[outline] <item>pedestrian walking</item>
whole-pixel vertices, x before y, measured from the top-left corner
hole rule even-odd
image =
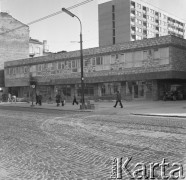
[[[121,95],[119,91],[117,91],[116,96],[116,102],[114,106],[113,106],[115,109],[119,101],[121,108],[123,108],[123,106],[121,100]]]
[[[58,91],[58,94],[56,96],[56,101],[58,107],[60,104],[61,97]]]
[[[64,106],[65,104],[65,97],[62,91],[61,94],[61,105]]]
[[[38,95],[38,102],[41,107],[42,103],[42,95],[40,95],[42,94]]]
[[[36,94],[36,105],[39,104],[39,95],[37,91]]]
[[[77,105],[79,104],[76,98],[76,95],[74,93],[74,97],[72,105],[74,105],[75,102]]]
[[[11,93],[8,93],[8,102],[12,102],[12,97]]]

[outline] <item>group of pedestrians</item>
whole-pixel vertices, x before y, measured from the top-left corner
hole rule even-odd
[[[56,96],[56,102],[57,106],[60,106],[60,102],[62,107],[63,106],[65,105],[65,97],[62,91],[61,94],[59,91]],[[73,100],[72,105],[77,104],[78,106],[79,103],[76,98],[76,97],[75,93],[74,96]]]
[[[61,93],[59,92],[57,92],[56,98],[56,102],[57,106],[60,106],[60,102],[62,107],[63,106],[65,105],[65,97],[62,91]],[[118,91],[117,90],[116,97],[116,101],[114,106],[112,107],[116,108],[118,103],[119,103],[121,108],[123,108],[123,106],[120,92]],[[42,96],[38,93],[36,91],[36,106],[37,104],[41,106],[42,104]],[[12,101],[16,102],[16,96],[11,96],[11,95],[9,92],[8,98],[8,102],[11,102],[9,101],[14,102]],[[77,104],[78,106],[79,102],[77,100],[75,93],[74,96],[73,100],[72,105]]]
[[[17,99],[16,95],[12,95],[11,93],[8,93],[8,102],[9,102],[13,103],[12,102],[16,103]]]
[[[58,92],[56,96],[56,100],[57,106],[60,106],[60,102],[63,107],[65,103],[65,101],[64,94],[59,92]],[[112,107],[116,108],[118,103],[119,103],[121,108],[123,108],[123,105],[121,99],[121,95],[119,91],[117,91],[116,96],[116,102],[114,106]],[[72,105],[77,104],[78,106],[79,102],[77,100],[75,93],[74,96],[73,100]]]
[[[62,107],[63,106],[65,105],[65,101],[64,94],[59,92],[58,92],[56,96],[56,100],[57,106],[60,106],[60,102]]]

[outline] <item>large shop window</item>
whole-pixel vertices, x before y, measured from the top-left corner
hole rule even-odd
[[[101,94],[104,95],[106,94],[106,89],[105,85],[102,85],[101,90]]]
[[[159,49],[154,49],[154,59],[160,59],[160,54]]]
[[[96,58],[91,58],[92,64],[94,67],[96,64]]]
[[[119,54],[119,60],[121,63],[125,63],[125,54]]]
[[[63,88],[63,94],[66,96],[71,96],[71,88],[69,87],[65,87],[67,88]]]
[[[68,64],[69,69],[71,69],[71,61],[69,61]]]
[[[103,64],[106,65],[110,64],[110,56],[103,56]]]
[[[72,68],[76,68],[77,66],[76,62],[77,63],[74,59],[72,62]]]
[[[126,53],[126,67],[129,68],[133,66],[133,60],[132,53]]]
[[[148,53],[147,51],[143,51],[143,60],[147,60],[148,58],[147,59]]]
[[[58,62],[58,69],[62,69],[62,67],[61,62]]]
[[[96,57],[96,65],[102,65],[103,63],[103,58],[101,57]]]
[[[41,64],[40,64],[36,66],[36,71],[39,72],[40,72],[42,68],[41,69]]]
[[[64,96],[67,97],[71,96],[71,89],[70,85],[64,85],[62,86],[58,86],[57,89],[59,93],[62,93],[63,91]]]
[[[139,67],[142,66],[143,56],[142,51],[138,51],[134,52],[134,65],[135,67]]]
[[[56,68],[56,63],[52,63],[51,66],[51,70],[55,70]]]
[[[92,86],[86,86],[85,84],[84,91],[84,95],[87,96],[94,96],[94,87]],[[81,96],[81,88],[78,88],[77,93],[78,91],[78,96]]]
[[[88,58],[84,60],[84,65],[85,67],[90,65],[91,63],[91,59]]]
[[[115,84],[114,83],[113,89],[115,94],[119,89],[119,86]]]
[[[24,73],[28,73],[28,67],[26,65],[24,68]]]
[[[111,64],[115,64],[116,60],[116,55],[111,55]]]
[[[161,61],[160,59],[160,64],[169,64],[169,48],[160,48],[159,52],[160,50],[160,57]]]

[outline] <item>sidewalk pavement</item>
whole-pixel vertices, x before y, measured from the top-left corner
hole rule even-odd
[[[82,110],[85,112],[93,112],[99,114],[103,114],[110,115],[115,114],[122,115],[131,114],[129,115],[154,116],[171,117],[175,117],[186,118],[186,101],[134,101],[122,101],[124,108],[120,108],[118,105],[116,109],[113,107],[115,103],[114,101],[112,102],[92,102],[95,106],[95,110]],[[45,103],[42,104],[42,106],[35,105],[35,102],[33,108],[37,108],[48,109],[57,110],[76,111],[81,112],[80,107],[79,105],[71,105],[73,104],[66,102],[65,106],[61,106],[57,107],[55,103],[51,104]],[[1,104],[0,102],[0,106],[13,106],[20,107],[31,108],[31,103],[17,102],[16,104],[14,103],[2,102]]]

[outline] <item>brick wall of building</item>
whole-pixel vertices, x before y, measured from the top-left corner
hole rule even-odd
[[[27,26],[15,19],[7,13],[0,12],[0,65],[3,67],[4,62],[9,61],[20,59],[24,59],[29,57],[29,27]],[[16,28],[18,28],[18,29],[11,31],[9,31]]]

